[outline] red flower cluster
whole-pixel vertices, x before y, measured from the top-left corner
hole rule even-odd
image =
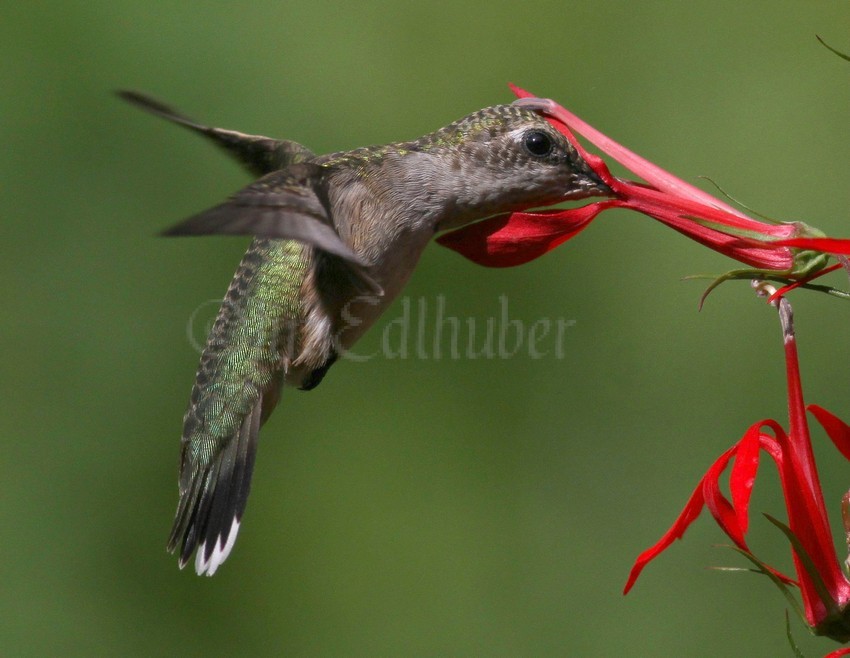
[[[799,586],[802,596],[805,620],[815,633],[844,642],[850,641],[850,582],[844,572],[836,554],[812,449],[806,415],[806,408],[813,415],[845,458],[850,459],[850,426],[817,405],[804,406],[798,358],[790,305],[783,297],[778,300],[784,340],[788,395],[789,425],[787,433],[775,420],[762,420],[752,425],[738,442],[720,456],[709,469],[691,496],[683,511],[661,539],[637,558],[625,587],[625,594],[629,591],[646,565],[682,535],[706,506],[721,528],[740,550],[781,587],[791,584]],[[789,525],[770,519],[785,532],[792,544],[796,581],[763,563],[751,553],[745,539],[749,522],[749,504],[762,450],[776,463],[785,499]],[[731,500],[722,493],[719,478],[733,460],[729,480]]]

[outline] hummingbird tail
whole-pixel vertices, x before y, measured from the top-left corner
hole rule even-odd
[[[177,513],[168,543],[168,550],[172,552],[179,549],[179,565],[181,569],[190,561],[192,553],[196,552],[195,566],[197,574],[212,576],[229,555],[237,536],[249,493],[262,414],[262,398],[260,398],[243,421],[236,435],[225,445],[216,458],[202,468],[194,465],[187,488],[182,487]]]

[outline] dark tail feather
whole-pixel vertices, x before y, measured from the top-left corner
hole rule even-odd
[[[189,488],[182,493],[167,549],[173,552],[179,548],[179,564],[182,569],[196,550],[196,570],[198,574],[212,576],[229,555],[237,536],[250,489],[262,412],[262,397],[245,418],[238,432],[225,446],[208,468],[193,475]]]
[[[203,125],[183,115],[169,106],[144,94],[132,91],[121,90],[116,92],[120,98],[144,110],[174,123],[181,125],[206,136],[233,156],[257,176],[261,176],[294,163],[303,161],[315,156],[309,149],[293,141],[281,140]]]

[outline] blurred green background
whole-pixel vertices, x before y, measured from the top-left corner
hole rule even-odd
[[[492,359],[376,359],[340,363],[314,393],[289,391],[262,436],[251,501],[235,553],[212,580],[179,571],[163,548],[176,502],[177,440],[204,330],[248,240],[235,239],[164,240],[155,232],[217,201],[249,181],[237,166],[197,138],[123,104],[110,93],[116,87],[144,90],[213,125],[299,140],[320,152],[415,137],[486,105],[511,101],[508,80],[560,101],[613,137],[691,182],[708,175],[745,203],[776,218],[808,221],[836,235],[850,235],[847,173],[850,168],[850,66],[817,44],[815,34],[850,51],[850,5],[845,2],[708,1],[674,2],[365,2],[141,3],[121,1],[84,3],[5,3],[0,12],[0,185],[3,299],[0,417],[0,651],[3,655],[578,656],[791,656],[784,635],[784,600],[763,577],[706,570],[712,565],[745,565],[706,517],[646,572],[629,597],[620,594],[633,558],[666,530],[709,463],[759,417],[785,418],[782,353],[776,316],[741,283],[725,285],[697,312],[702,283],[679,280],[686,274],[721,272],[733,264],[641,216],[611,213],[575,240],[529,266],[486,271],[435,245],[428,249],[406,292],[412,305],[443,299],[448,313],[484,324],[507,296],[510,315],[528,325],[542,318],[575,320],[565,335],[563,357]],[[810,294],[795,295],[807,398],[850,417],[848,305]],[[850,471],[816,432],[826,494],[835,512]],[[756,516],[752,544],[761,555],[789,568],[789,552],[778,532]],[[783,514],[776,478],[768,465],[758,483],[753,509]],[[401,299],[357,348],[363,354],[379,349],[386,326],[404,310]],[[798,623],[794,632],[808,655],[819,656],[836,645],[807,635]]]

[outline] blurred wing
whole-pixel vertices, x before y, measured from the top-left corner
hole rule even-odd
[[[360,257],[341,239],[334,226],[323,199],[323,167],[310,163],[299,163],[265,176],[235,194],[226,202],[192,217],[162,232],[165,236],[228,235],[248,235],[276,239],[300,241],[342,261],[355,280],[368,290],[380,291],[380,287],[365,271],[370,265]]]
[[[171,107],[149,96],[138,92],[124,90],[116,92],[120,98],[143,110],[185,127],[207,137],[238,160],[256,176],[260,176],[282,169],[286,166],[315,157],[311,151],[298,143],[288,140],[279,140],[259,135],[254,135],[208,126],[192,120]]]
[[[326,208],[316,193],[316,187],[320,180],[321,166],[303,163],[265,176],[235,194],[226,202],[189,218],[162,232],[167,236],[188,236],[217,234],[236,235],[248,235],[277,239],[291,239],[304,242],[356,264],[366,265],[341,239],[335,230]]]

